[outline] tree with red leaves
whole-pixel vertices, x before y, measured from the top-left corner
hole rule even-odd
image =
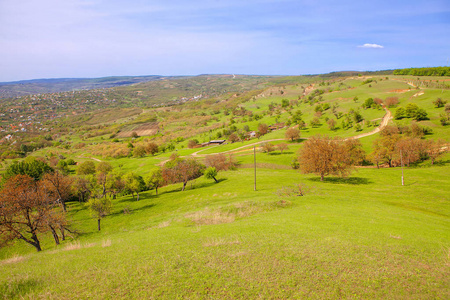
[[[54,223],[54,209],[56,205],[56,199],[43,182],[35,180],[27,175],[17,175],[7,180],[0,194],[0,235],[4,239],[8,240],[19,239],[24,241],[35,247],[37,251],[42,251],[38,237],[38,233],[48,231],[49,225]]]

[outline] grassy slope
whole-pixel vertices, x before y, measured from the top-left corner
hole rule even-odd
[[[407,169],[405,186],[400,186],[400,169],[362,169],[348,180],[331,179],[321,184],[315,176],[304,176],[292,170],[272,170],[262,169],[258,171],[258,192],[252,191],[252,169],[244,169],[222,173],[218,178],[225,179],[216,185],[202,179],[195,183],[195,188],[183,192],[174,192],[179,186],[165,187],[158,198],[148,191],[139,203],[127,197],[115,201],[114,214],[103,221],[103,232],[95,232],[95,222],[75,203],[71,203],[71,211],[80,229],[85,232],[79,239],[79,249],[69,242],[55,249],[48,239],[44,253],[34,254],[30,248],[23,248],[22,261],[3,263],[0,288],[4,295],[35,298],[39,295],[54,298],[99,297],[143,297],[172,299],[178,297],[201,298],[290,298],[308,297],[315,298],[446,298],[448,290],[448,244],[450,236],[448,229],[449,212],[447,187],[450,182],[446,175],[450,170],[449,165],[430,168]],[[229,206],[240,206],[246,216],[229,223],[199,226],[188,219],[189,213],[203,211],[202,217],[214,217],[219,221],[228,222],[235,211]],[[305,197],[281,198],[274,193],[282,186],[291,185],[300,181],[310,188]],[[272,203],[289,199],[293,204],[283,208]],[[123,214],[124,206],[129,208],[131,215]],[[10,249],[2,252],[2,256],[11,256]],[[255,208],[259,213],[251,215]]]
[[[67,241],[56,248],[49,236],[44,239],[44,252],[37,254],[27,245],[19,241],[12,247],[0,249],[1,263],[0,294],[7,298],[23,297],[28,298],[115,298],[119,297],[171,299],[179,297],[194,298],[402,298],[415,299],[448,298],[449,254],[449,187],[450,154],[443,158],[444,163],[433,167],[426,165],[405,170],[406,187],[400,185],[401,169],[361,169],[347,180],[331,178],[321,183],[316,176],[304,175],[288,168],[300,144],[289,143],[289,149],[283,155],[257,153],[258,169],[258,192],[253,192],[253,170],[248,168],[253,161],[251,147],[235,156],[244,168],[219,174],[219,185],[202,178],[189,185],[187,191],[179,192],[181,185],[165,187],[157,197],[152,190],[142,194],[139,203],[127,196],[114,200],[114,212],[102,221],[102,232],[96,232],[96,222],[79,203],[70,203],[70,213],[75,227],[83,233],[76,241]],[[427,110],[431,120],[419,122],[434,129],[433,137],[449,137],[449,130],[439,124],[437,118],[442,109],[435,109],[431,103],[437,97],[449,98],[449,91],[426,89],[424,95],[411,97],[419,91],[414,89],[402,94],[390,94],[391,89],[409,89],[405,83],[391,80],[361,86],[362,78],[344,80],[344,84],[353,88],[322,95],[325,102],[339,101],[338,111],[346,112],[350,109],[359,107],[368,96],[384,98],[395,95],[400,98],[400,107],[412,101]],[[166,153],[151,157],[109,160],[117,167],[143,175],[171,154]],[[261,114],[271,102],[280,103],[283,98],[296,99],[301,91],[300,85],[283,87],[284,94],[267,96],[243,105]],[[302,130],[304,138],[319,133],[343,136],[356,135],[354,129],[330,131],[324,126]],[[304,197],[281,197],[276,194],[283,187],[292,186],[301,182],[308,191]],[[201,153],[216,153],[257,142],[257,140],[207,149]],[[274,123],[274,116],[264,116],[262,120],[235,124],[239,128],[246,124],[255,130],[259,122]],[[366,119],[382,118],[384,111],[375,109],[360,110]],[[306,122],[314,115],[314,106],[300,104]],[[263,136],[261,140],[284,138],[284,129]],[[176,145],[180,155],[189,155],[198,150],[182,148],[186,141]],[[67,150],[65,156],[91,156],[84,150],[74,152]],[[370,151],[374,135],[361,140],[366,150]],[[86,142],[102,142],[101,137],[93,137]],[[220,123],[230,118],[220,113]],[[287,120],[289,114],[283,113],[280,121]],[[200,225],[201,220],[218,224]],[[358,102],[352,101],[358,95]]]

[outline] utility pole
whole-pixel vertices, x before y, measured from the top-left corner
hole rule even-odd
[[[402,181],[402,186],[404,186],[404,179],[403,166],[402,151],[400,150],[401,161],[402,175],[401,179]]]
[[[254,191],[256,191],[256,147],[254,144]]]

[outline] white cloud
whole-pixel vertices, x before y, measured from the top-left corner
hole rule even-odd
[[[371,44],[367,43],[363,45],[360,45],[357,47],[362,48],[384,48],[384,46],[376,44]]]

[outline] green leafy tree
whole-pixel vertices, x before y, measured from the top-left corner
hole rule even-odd
[[[406,117],[407,117],[405,109],[402,107],[398,107],[396,110],[394,117],[397,120],[402,119]]]
[[[162,175],[162,170],[159,168],[150,173],[145,179],[145,182],[148,188],[151,189],[155,188],[156,195],[158,195],[158,188],[159,188],[165,185],[165,183],[164,179]]]
[[[133,200],[134,198],[134,193],[138,194],[137,195],[137,201],[139,201],[139,197],[140,197],[139,193],[144,190],[145,190],[146,184],[145,186],[145,182],[141,176],[131,172],[124,175],[125,188],[125,192],[126,191],[132,194]]]
[[[292,113],[291,120],[291,124],[299,124],[304,121],[302,119],[303,112],[302,114],[301,110],[296,110],[296,111],[293,115]]]
[[[78,166],[77,171],[77,175],[84,175],[95,174],[96,170],[96,168],[94,162],[90,161],[85,161]]]
[[[217,184],[218,182],[218,180],[216,178],[218,171],[213,167],[208,167],[204,172],[204,174],[205,178],[209,179],[213,179]]]
[[[109,197],[95,198],[95,197],[90,199],[86,205],[88,207],[91,214],[94,218],[97,218],[98,227],[98,231],[102,230],[101,229],[101,219],[108,215],[111,212],[112,208],[112,202],[110,198]]]
[[[3,176],[3,181],[9,180],[8,179],[17,175],[27,175],[31,177],[36,181],[40,180],[45,174],[54,171],[49,165],[42,161],[31,157],[23,161],[19,162],[15,162],[8,166]]]
[[[139,145],[136,146],[133,150],[133,157],[137,158],[144,157],[146,153],[146,151],[145,146],[139,144]]]

